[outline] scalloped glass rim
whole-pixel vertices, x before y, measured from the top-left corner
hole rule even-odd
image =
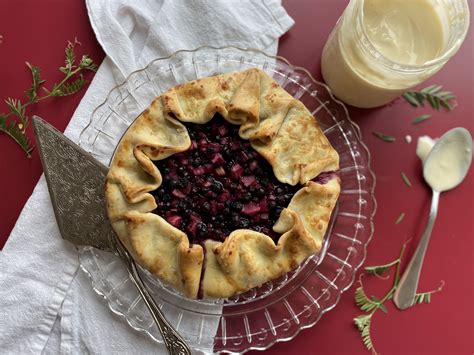
[[[206,318],[218,317],[219,326],[217,336],[207,339],[213,341],[215,351],[234,352],[266,349],[276,342],[290,340],[303,329],[313,326],[323,314],[336,305],[342,293],[352,285],[357,270],[365,259],[367,246],[373,234],[373,217],[376,211],[376,202],[374,197],[375,177],[370,168],[370,153],[362,141],[359,127],[350,119],[347,109],[341,102],[334,98],[326,85],[315,80],[307,70],[292,65],[283,57],[268,55],[259,50],[233,47],[216,47],[205,46],[192,50],[178,51],[167,57],[155,59],[143,69],[134,72],[121,84],[112,89],[104,102],[95,109],[89,123],[80,134],[79,144],[105,164],[109,163],[116,145],[129,125],[151,102],[150,97],[156,96],[168,87],[199,77],[256,66],[261,68],[271,75],[291,94],[302,101],[318,118],[324,131],[341,156],[342,192],[322,253],[313,256],[295,270],[279,279],[228,300],[188,300],[160,282],[144,269],[142,273],[163,308],[169,307],[179,311],[177,326],[196,316]],[[105,298],[111,311],[124,317],[132,328],[146,333],[154,340],[163,343],[152,323],[142,321],[147,315],[147,311],[136,296],[128,294],[127,276],[123,269],[119,275],[117,263],[113,255],[85,247],[79,249],[81,267],[90,276],[95,292]],[[206,350],[201,345],[207,341],[201,330],[182,334],[195,349]],[[194,304],[201,304],[206,311],[193,312]],[[129,307],[124,307],[124,301],[131,301]]]

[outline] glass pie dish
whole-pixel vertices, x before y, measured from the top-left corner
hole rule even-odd
[[[112,89],[103,103],[95,109],[90,122],[81,134],[79,144],[104,164],[109,165],[116,146],[129,126],[151,102],[154,98],[173,86],[198,78],[256,67],[265,71],[293,96],[303,102],[318,120],[325,134],[340,156],[341,193],[327,232],[322,250],[286,275],[240,295],[228,299],[208,300],[190,300],[164,284],[144,269],[140,270],[153,295],[171,323],[195,350],[222,352],[243,352],[253,349],[264,350],[279,341],[287,341],[295,337],[301,330],[315,325],[323,314],[335,306],[343,292],[352,285],[357,270],[365,259],[367,246],[373,234],[373,219],[376,209],[374,195],[375,179],[370,167],[370,154],[361,139],[359,128],[350,118],[344,105],[333,97],[325,85],[315,80],[305,69],[293,66],[285,58],[269,56],[254,49],[200,47],[191,51],[179,51],[166,58],[155,59],[144,69],[134,72],[120,85]],[[161,338],[145,305],[139,296],[118,257],[89,247],[80,247],[79,254],[81,267],[89,275],[95,292],[104,297],[111,311],[122,316],[132,328],[147,333],[155,342],[162,343]]]

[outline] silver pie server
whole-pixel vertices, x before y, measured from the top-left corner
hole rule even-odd
[[[37,144],[55,215],[62,238],[78,245],[90,246],[119,255],[126,265],[128,273],[148,308],[162,336],[164,342],[170,354],[191,354],[190,348],[182,338],[166,319],[147,289],[138,272],[136,264],[111,227],[107,216],[105,194],[105,180],[108,168],[99,162],[92,156],[45,121],[34,115],[33,124]]]

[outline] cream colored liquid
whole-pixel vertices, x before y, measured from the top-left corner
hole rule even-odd
[[[470,165],[472,157],[472,140],[467,141],[465,136],[458,134],[451,134],[441,140],[434,148],[427,160],[425,155],[423,174],[425,179],[434,190],[440,192],[448,190],[458,185],[463,180]],[[431,144],[428,142],[426,147]],[[421,144],[419,139],[418,144]],[[418,155],[418,146],[417,153]]]
[[[426,73],[422,71],[418,73],[407,75],[403,72],[393,70],[383,67],[380,61],[373,58],[362,48],[361,39],[354,33],[355,19],[343,19],[330,36],[323,51],[322,62],[322,72],[324,79],[338,98],[351,105],[364,108],[376,107],[387,103],[399,96],[407,89],[423,81],[435,72]],[[364,0],[364,28],[373,46],[386,58],[398,64],[422,64],[437,57],[444,48],[445,39],[444,29],[434,1],[430,0]]]
[[[421,65],[437,57],[443,49],[444,45],[443,41],[444,35],[441,20],[436,11],[435,2],[431,0],[364,0],[364,22],[368,37],[379,52],[392,61],[403,64],[416,65]]]

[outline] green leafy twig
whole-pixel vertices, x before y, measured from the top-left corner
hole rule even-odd
[[[30,102],[37,102],[38,100],[37,90],[39,89],[40,85],[42,85],[45,81],[40,78],[40,71],[39,67],[32,65],[28,62],[24,62],[30,70],[32,75],[32,84],[31,86],[25,93]]]
[[[5,115],[0,113],[0,132],[4,132],[6,134],[11,138],[24,150],[28,157],[30,157],[30,154],[33,149],[28,137],[20,128],[20,124],[12,120],[8,124]]]
[[[394,142],[396,140],[395,137],[379,132],[375,131],[371,133],[376,137],[384,141],[389,142]]]
[[[455,101],[456,97],[452,92],[448,91],[443,91],[441,85],[432,85],[425,88],[420,91],[409,91],[405,92],[402,96],[408,103],[415,107],[419,107],[424,106],[424,102],[428,102],[430,106],[439,111],[443,107],[449,110],[453,110],[456,105]]]
[[[65,66],[58,68],[64,75],[63,79],[58,83],[54,83],[51,91],[42,86],[45,82],[41,77],[41,72],[39,68],[27,62],[26,64],[30,71],[32,76],[32,83],[30,88],[24,92],[27,100],[23,102],[19,99],[7,98],[5,102],[9,110],[9,113],[0,113],[0,131],[6,134],[14,140],[24,151],[29,158],[34,147],[27,135],[26,130],[29,125],[30,120],[26,113],[26,108],[30,105],[51,97],[58,97],[70,95],[76,93],[82,89],[87,82],[83,77],[82,72],[85,70],[96,72],[97,67],[87,55],[83,55],[78,63],[75,58],[74,49],[76,45],[80,44],[77,39],[73,42],[68,42],[65,51]],[[41,86],[45,93],[42,97],[38,93]]]
[[[396,266],[394,281],[390,290],[380,299],[373,295],[369,297],[365,291],[362,282],[362,274],[358,281],[360,286],[356,289],[355,296],[355,304],[366,314],[362,314],[353,319],[355,325],[359,331],[364,344],[373,354],[377,354],[371,335],[371,331],[372,319],[374,315],[379,309],[385,313],[389,313],[384,303],[392,299],[399,284],[401,275],[400,270],[401,261],[406,248],[406,244],[404,244],[401,249],[399,256],[396,260],[386,264],[375,266],[369,266],[365,267],[366,274],[373,275],[380,277],[384,276],[386,272]],[[431,299],[431,294],[441,291],[444,285],[443,281],[441,286],[437,289],[428,292],[416,294],[414,304],[429,303]]]
[[[410,122],[413,124],[418,124],[427,120],[431,118],[431,115],[429,114],[424,114],[415,118]]]

